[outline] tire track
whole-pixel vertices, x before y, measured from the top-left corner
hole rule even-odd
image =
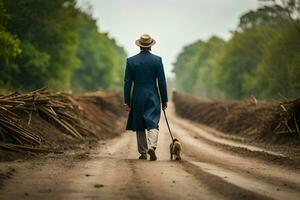
[[[236,183],[231,183],[227,181],[223,180],[223,178],[221,177],[203,170],[195,165],[191,162],[183,160],[185,161],[182,162],[185,167],[187,171],[188,172],[192,174],[196,177],[198,178],[198,180],[202,181],[204,180],[206,185],[212,190],[217,193],[218,193],[228,199],[237,200],[243,199],[260,200],[268,200],[273,198],[271,198],[266,196],[258,193],[256,191],[252,191],[246,188],[242,187]]]
[[[213,146],[211,141],[208,142],[200,137],[194,138],[194,134],[189,133],[191,128],[194,131],[199,131],[194,127],[190,126],[190,128],[180,126],[178,122],[180,119],[174,120],[174,116],[170,117],[174,131],[173,131],[183,144],[185,156],[184,157],[185,160],[184,165],[193,169],[192,172],[199,178],[207,176],[207,172],[211,175],[209,180],[213,180],[214,176],[219,178],[219,182],[221,177],[224,187],[227,187],[225,183],[237,186],[242,189],[256,193],[265,197],[279,199],[279,197],[285,197],[285,199],[297,199],[300,195],[299,189],[300,187],[300,178],[299,173],[286,169],[274,166],[258,159],[247,158],[247,156],[243,156],[243,157],[235,155],[222,151],[222,148]],[[214,188],[221,188],[216,185],[214,187],[214,181],[207,182]],[[249,187],[248,183],[254,184],[258,187]],[[224,194],[228,193],[229,189],[224,192]],[[266,191],[262,190],[259,188],[265,188]],[[226,175],[226,180],[222,177]],[[241,193],[248,194],[244,192],[241,191]]]
[[[131,133],[124,133],[121,137],[101,142],[98,149],[93,151],[87,156],[80,156],[76,159],[66,155],[42,160],[37,159],[18,165],[17,173],[6,183],[0,193],[0,199],[75,199],[152,199],[209,199],[286,199],[297,199],[300,195],[300,177],[298,171],[280,167],[259,159],[255,159],[247,156],[251,154],[238,155],[226,150],[221,146],[217,145],[218,141],[211,141],[206,137],[194,138],[199,128],[182,126],[181,119],[171,113],[171,128],[183,146],[183,162],[169,161],[169,145],[170,139],[166,125],[162,120],[160,128],[159,142],[157,150],[158,161],[152,162],[138,159],[138,155],[135,135]],[[230,142],[223,141],[224,145],[231,146]],[[201,134],[207,134],[203,129]],[[279,156],[268,153],[269,156]]]

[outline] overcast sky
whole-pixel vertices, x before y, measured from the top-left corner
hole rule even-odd
[[[147,33],[156,39],[157,43],[153,48],[153,53],[162,56],[167,76],[171,76],[172,64],[176,59],[176,57],[183,47],[199,39],[205,40],[214,35],[222,37],[226,39],[230,38],[230,30],[234,30],[238,23],[239,16],[251,9],[258,8],[258,0],[78,0],[80,4],[84,6],[88,3],[93,7],[92,14],[97,20],[98,25],[101,31],[108,32],[111,37],[115,38],[118,44],[124,47],[129,56],[133,55],[140,52],[134,42],[142,33]]]

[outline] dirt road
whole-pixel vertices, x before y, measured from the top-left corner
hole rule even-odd
[[[285,158],[284,154],[265,150],[218,137],[209,133],[204,129],[178,117],[169,108],[168,112],[172,129],[183,145],[183,162],[169,161],[168,145],[170,141],[166,126],[162,118],[159,140],[159,146],[157,151],[158,161],[153,162],[142,160],[137,160],[138,155],[136,147],[136,141],[134,133],[124,133],[121,137],[102,142],[96,150],[92,150],[89,154],[84,153],[73,155],[69,153],[59,156],[51,154],[33,161],[18,161],[11,163],[1,163],[0,168],[12,168],[16,170],[13,176],[5,182],[0,192],[0,199],[81,199],[207,199],[300,199],[300,169],[277,165],[263,158]]]

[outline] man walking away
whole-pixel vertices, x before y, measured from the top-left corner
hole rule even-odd
[[[151,53],[151,47],[157,42],[147,34],[144,34],[134,43],[140,47],[140,53],[127,59],[124,83],[124,92],[125,108],[129,113],[127,123],[126,130],[136,131],[138,148],[140,155],[139,159],[147,159],[147,152],[150,156],[151,161],[157,160],[155,152],[157,146],[159,130],[159,123],[161,112],[161,104],[163,109],[166,109],[168,100],[166,81],[161,57],[158,56]],[[146,135],[146,129],[148,133],[148,138]],[[132,84],[133,86],[133,92],[132,89]],[[148,140],[148,146],[147,143],[147,138]]]

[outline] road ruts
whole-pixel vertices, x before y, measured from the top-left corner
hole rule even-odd
[[[179,162],[169,160],[169,147],[170,140],[166,125],[162,119],[160,128],[159,143],[157,151],[158,160],[154,162],[138,159],[135,134],[127,132],[120,137],[100,143],[98,148],[89,154],[74,158],[70,156],[49,156],[42,160],[27,161],[20,163],[1,163],[0,167],[12,165],[17,169],[13,177],[5,182],[4,186],[0,191],[0,199],[58,199],[147,199],[210,199],[287,199],[295,200],[300,199],[300,175],[299,171],[275,165],[266,161],[248,156],[244,154],[240,155],[223,149],[222,144],[234,148],[248,148],[252,151],[257,151],[274,156],[284,156],[273,152],[266,152],[262,149],[241,144],[216,137],[186,120],[179,118],[174,114],[171,107],[167,112],[170,119],[170,124],[175,136],[179,139],[183,147],[183,160]]]

